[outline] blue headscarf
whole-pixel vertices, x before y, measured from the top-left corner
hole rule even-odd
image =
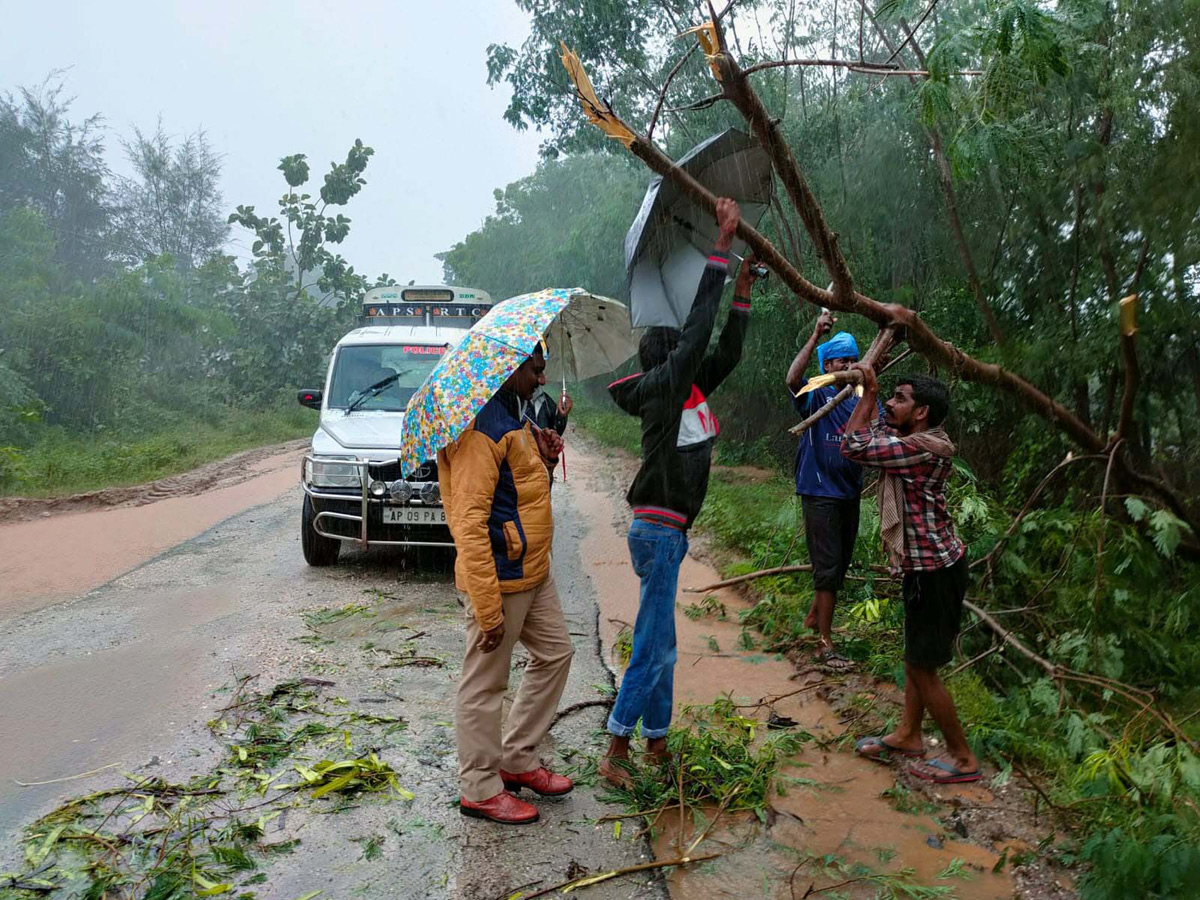
[[[826,342],[817,347],[820,372],[825,373],[825,359],[832,359],[853,357],[856,361],[859,357],[859,350],[854,337],[849,332],[840,332],[835,334]]]

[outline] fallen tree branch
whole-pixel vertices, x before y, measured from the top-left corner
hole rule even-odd
[[[613,706],[615,701],[611,699],[596,699],[575,703],[558,711],[552,719],[550,726],[551,729],[562,719],[569,715],[581,710],[589,708],[601,707],[609,709]]]
[[[777,696],[760,698],[759,703],[751,704],[733,705],[733,709],[758,709],[764,706],[772,707],[776,703],[780,701],[832,683],[828,680],[824,679],[819,681],[808,684],[803,687]]]
[[[742,71],[746,76],[760,71],[785,67],[818,67],[843,68],[856,73],[887,77],[891,76],[930,77],[930,72],[924,69],[903,69],[899,65],[888,63],[875,63],[867,61],[819,58],[791,59],[764,62],[750,66]],[[979,76],[985,73],[981,70],[960,70],[948,74],[964,76]]]
[[[1104,460],[1108,458],[1105,454],[1092,454],[1081,456],[1069,455],[1046,475],[1030,495],[1023,506],[1004,533],[988,553],[970,564],[970,569],[979,566],[986,566],[990,574],[993,562],[1002,550],[1010,537],[1014,534],[1024,517],[1032,508],[1035,501],[1041,494],[1057,473],[1074,463],[1089,460]]]
[[[1200,749],[1196,742],[1184,734],[1171,717],[1156,706],[1156,698],[1151,693],[1119,681],[1105,677],[1077,671],[1061,666],[1042,657],[1028,647],[1009,630],[983,609],[971,601],[964,600],[963,606],[975,615],[998,637],[1040,668],[1056,683],[1069,682],[1086,685],[1097,691],[1103,698],[1106,693],[1120,696],[1156,719],[1177,742],[1196,751]]]
[[[790,433],[798,436],[804,433],[818,421],[832,412],[839,404],[848,399],[853,392],[855,384],[861,384],[861,374],[852,370],[836,375],[848,375],[847,383],[838,393],[802,422],[790,429]],[[890,351],[896,335],[896,328],[886,327],[880,330],[862,360],[875,367],[879,359],[887,355]],[[878,374],[881,374],[895,362],[907,355],[911,351],[907,351],[896,360],[884,367]]]
[[[624,875],[670,867],[680,866],[720,858],[721,852],[694,856],[685,856],[670,860],[650,862],[626,867],[602,873],[569,880],[529,895],[521,900],[532,900],[568,888],[573,891],[609,880]]]
[[[829,414],[834,409],[854,393],[854,385],[848,383],[836,394],[816,411],[798,424],[789,429],[789,433],[798,436],[803,434],[817,422]]]
[[[684,588],[683,593],[702,593],[736,585],[755,579],[777,575],[811,572],[813,568],[811,564],[798,564],[781,566],[760,570],[700,587]],[[884,566],[868,566],[868,570],[882,577],[891,577],[891,573]]]
[[[1016,397],[1029,410],[1049,421],[1089,453],[1103,453],[1108,443],[1065,406],[1020,376],[1002,366],[976,360],[933,332],[914,310],[895,304],[884,304],[854,290],[852,275],[820,208],[778,126],[726,48],[720,23],[713,23],[719,51],[711,59],[722,86],[772,160],[772,164],[833,281],[833,290],[825,290],[804,277],[763,234],[742,219],[736,233],[800,300],[837,311],[859,314],[879,325],[904,326],[910,347],[965,380],[990,385]],[[588,117],[611,137],[620,141],[652,170],[670,181],[697,204],[715,215],[717,197],[652,143],[634,132],[618,117],[609,104],[598,101],[575,56],[564,49],[564,64],[575,81],[578,95]],[[1137,471],[1122,457],[1120,464],[1130,476],[1158,494],[1195,535],[1200,529],[1184,503],[1169,487]]]

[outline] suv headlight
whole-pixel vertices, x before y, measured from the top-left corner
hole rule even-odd
[[[341,488],[358,488],[362,485],[359,467],[355,462],[337,459],[316,458],[306,460],[305,473],[307,482],[314,487]]]

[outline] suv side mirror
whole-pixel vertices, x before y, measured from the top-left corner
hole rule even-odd
[[[300,390],[297,397],[299,404],[312,409],[320,410],[322,405],[323,395],[323,390]]]

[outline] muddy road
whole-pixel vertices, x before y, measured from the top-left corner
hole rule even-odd
[[[533,827],[508,830],[459,816],[452,723],[453,697],[461,655],[463,612],[443,558],[413,560],[401,552],[346,553],[337,568],[311,570],[300,555],[298,468],[289,461],[232,487],[142,506],[59,515],[0,526],[9,573],[0,606],[0,871],[17,869],[22,856],[21,828],[73,798],[152,774],[178,783],[221,766],[224,749],[206,726],[229,701],[229,687],[245,675],[264,687],[292,678],[316,678],[333,683],[321,692],[348,710],[404,718],[405,729],[378,742],[379,751],[415,800],[373,798],[335,817],[296,807],[268,825],[268,841],[301,840],[301,850],[272,867],[256,896],[287,900],[322,889],[324,896],[492,898],[539,879],[546,886],[562,881],[572,860],[588,867],[633,865],[649,858],[645,841],[614,840],[611,826],[592,822],[607,811],[587,787],[560,801],[541,803],[543,820]],[[584,527],[563,491],[555,501],[559,542],[554,568],[577,652],[563,706],[596,700],[613,681],[599,654],[595,596],[578,551]],[[562,718],[543,749],[547,761],[560,768],[581,749],[590,751],[605,710],[589,706]],[[661,896],[661,886],[645,877],[592,889],[599,898]],[[395,651],[413,645],[429,666],[397,666]],[[360,850],[366,838],[379,839],[370,860]],[[115,533],[129,527],[134,516],[135,541]],[[78,557],[57,569],[55,560]],[[346,607],[366,609],[340,617]]]
[[[310,569],[301,558],[298,530],[300,495],[289,451],[256,462],[263,470],[240,483],[141,506],[72,513],[0,525],[7,572],[0,588],[0,871],[16,867],[22,854],[21,828],[72,798],[152,774],[176,783],[218,769],[227,750],[207,726],[230,701],[230,687],[248,676],[262,687],[297,678],[321,679],[324,700],[350,712],[403,718],[404,726],[381,734],[374,745],[415,799],[369,797],[333,816],[300,802],[266,826],[270,841],[301,840],[299,851],[269,867],[257,897],[288,900],[323,890],[322,897],[447,897],[486,900],[553,885],[583,867],[595,872],[668,857],[695,832],[693,823],[667,823],[654,844],[595,819],[621,810],[603,804],[587,784],[559,802],[542,801],[543,821],[529,828],[505,829],[458,815],[453,738],[453,695],[462,651],[461,607],[442,558],[413,559],[400,552],[347,553],[334,569]],[[902,812],[882,794],[896,786],[892,772],[838,751],[809,749],[796,760],[795,782],[770,824],[731,818],[713,830],[706,847],[724,857],[692,872],[679,870],[665,880],[642,873],[586,889],[587,898],[790,896],[789,876],[804,853],[830,854],[893,871],[910,867],[923,884],[949,888],[960,898],[1010,898],[1015,887],[1007,874],[991,874],[1005,835],[976,844],[954,839],[926,810]],[[633,621],[637,588],[624,545],[625,509],[619,498],[629,460],[576,447],[570,481],[555,487],[556,543],[554,566],[576,652],[563,707],[597,701],[613,683],[612,646],[621,621]],[[791,661],[737,647],[739,597],[721,594],[733,618],[693,621],[680,615],[678,694],[682,702],[708,703],[727,690],[748,702],[797,689]],[[542,751],[552,766],[582,765],[603,746],[604,709],[592,705],[562,717]],[[814,691],[780,701],[776,709],[822,739],[835,738],[845,727]],[[682,587],[716,580],[715,571],[694,554],[680,576]],[[949,802],[985,807],[995,800],[986,789],[950,791]],[[138,540],[117,539],[131,524]]]

